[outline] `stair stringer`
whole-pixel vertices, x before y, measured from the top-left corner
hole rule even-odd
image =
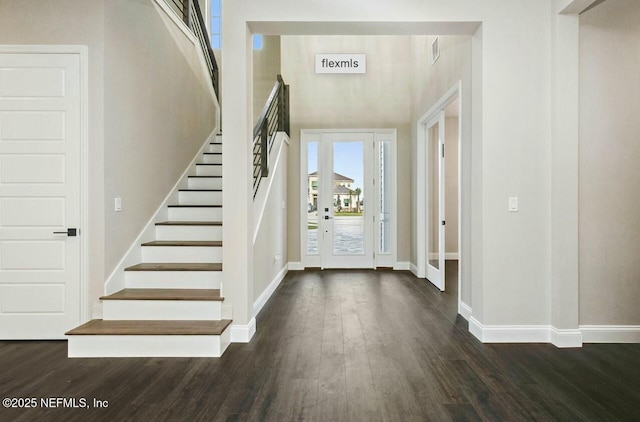
[[[168,219],[168,206],[174,203],[178,203],[179,190],[187,188],[189,175],[195,174],[196,162],[200,159],[211,143],[215,141],[218,131],[218,124],[211,133],[196,154],[176,183],[146,224],[112,272],[106,281],[104,287],[104,295],[109,295],[126,288],[125,279],[125,268],[132,266],[142,261],[142,244],[148,242],[155,240],[155,224]],[[95,302],[93,307],[92,314],[92,318],[100,318],[102,315],[102,303]]]

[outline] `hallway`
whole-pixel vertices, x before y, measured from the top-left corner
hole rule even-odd
[[[179,358],[66,359],[66,342],[0,342],[1,381],[3,397],[84,397],[109,401],[107,409],[0,409],[0,420],[30,421],[39,420],[187,420],[275,420],[423,421],[472,420],[526,421],[631,420],[638,417],[636,404],[640,399],[640,344],[586,344],[582,349],[558,349],[548,344],[481,345],[467,330],[467,322],[456,316],[455,261],[447,261],[447,292],[441,293],[427,282],[404,272],[359,270],[290,272],[258,317],[258,331],[250,344],[232,344],[221,359]]]

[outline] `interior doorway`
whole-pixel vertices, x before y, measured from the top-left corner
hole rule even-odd
[[[425,278],[442,291],[446,290],[446,268],[455,269],[458,298],[458,304],[461,296],[460,276],[461,258],[461,187],[460,179],[461,147],[461,117],[460,82],[457,82],[418,122],[418,153],[423,166],[418,166],[418,267],[418,277]]]
[[[337,268],[374,268],[382,266],[393,267],[396,258],[395,233],[395,142],[396,130],[337,130],[301,130],[301,252],[304,267]]]

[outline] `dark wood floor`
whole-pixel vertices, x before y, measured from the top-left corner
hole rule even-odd
[[[250,344],[232,344],[221,359],[130,359],[66,359],[66,342],[0,342],[0,390],[3,397],[82,397],[109,401],[107,409],[0,409],[1,421],[180,421],[249,420],[440,421],[625,421],[640,420],[640,345],[586,345],[580,349],[558,349],[550,345],[483,345],[468,333],[467,322],[456,316],[456,284],[448,282],[449,291],[442,293],[408,273],[385,271],[321,271],[313,272],[291,272],[258,317],[258,332]]]

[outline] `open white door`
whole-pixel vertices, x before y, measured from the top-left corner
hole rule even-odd
[[[80,54],[35,54],[4,53],[0,52],[0,339],[64,339],[64,332],[80,324],[80,242],[77,231],[81,218],[80,198],[81,190],[81,101]]]
[[[442,291],[445,291],[445,182],[444,144],[445,136],[445,116],[444,111],[440,111],[426,126],[427,152],[427,225],[427,279]]]

